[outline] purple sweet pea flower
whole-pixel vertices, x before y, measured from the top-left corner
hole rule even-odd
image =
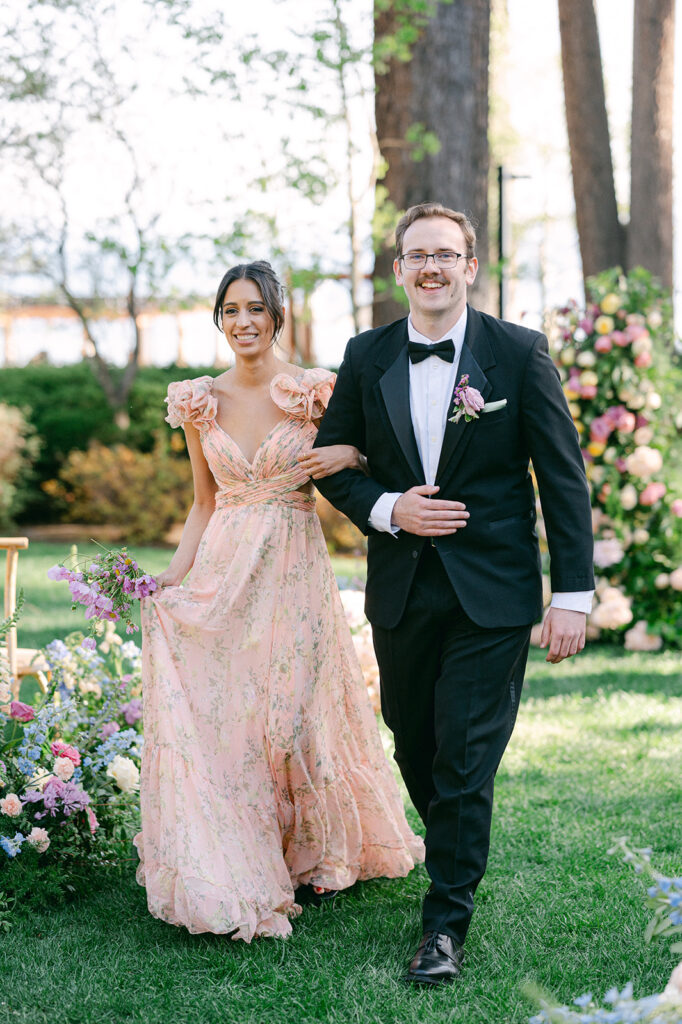
[[[121,711],[124,715],[126,722],[130,725],[132,725],[142,717],[142,701],[138,698],[133,698],[126,704],[121,705]]]
[[[53,566],[47,571],[47,575],[50,580],[59,581],[70,579],[71,575],[71,571],[60,565]]]
[[[120,730],[120,727],[118,723],[112,721],[105,723],[101,727],[99,735],[103,739],[107,739],[107,738]]]
[[[97,645],[96,640],[92,637],[85,637],[82,642],[80,646],[84,649],[90,651],[96,650]]]

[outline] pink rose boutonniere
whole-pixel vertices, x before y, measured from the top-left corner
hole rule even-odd
[[[485,404],[483,397],[477,388],[469,386],[469,374],[464,374],[455,388],[453,406],[454,415],[450,417],[450,422],[457,423],[463,416],[466,422],[477,419]]]

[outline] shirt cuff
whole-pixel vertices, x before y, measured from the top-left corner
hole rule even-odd
[[[385,532],[397,537],[399,528],[392,524],[391,519],[394,506],[401,493],[384,492],[379,498],[374,505],[369,515],[368,524],[371,528],[380,532]]]
[[[582,612],[587,614],[591,613],[594,590],[583,592],[571,592],[555,593],[552,598],[551,606],[559,609]]]

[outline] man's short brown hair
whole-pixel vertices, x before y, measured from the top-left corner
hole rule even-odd
[[[395,229],[396,257],[402,256],[402,247],[404,235],[408,227],[416,221],[422,218],[441,217],[448,218],[460,226],[464,235],[466,246],[466,256],[472,259],[475,255],[476,237],[475,230],[470,220],[464,213],[445,207],[441,203],[429,202],[424,202],[408,208],[399,221]]]

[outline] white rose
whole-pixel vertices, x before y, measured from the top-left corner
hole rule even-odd
[[[670,584],[670,579],[669,574],[665,573],[659,573],[654,580],[654,585],[656,589],[663,589],[667,588]]]
[[[650,536],[649,532],[645,529],[641,528],[637,528],[634,532],[632,536],[633,543],[637,545],[641,545],[646,543],[649,540]]]
[[[116,755],[108,766],[106,774],[111,777],[122,792],[131,793],[139,789],[139,782],[140,774],[137,765],[129,758],[120,755]]]
[[[594,542],[594,564],[600,568],[605,568],[616,564],[620,562],[624,555],[624,550],[617,538],[610,539],[598,540]]]
[[[670,574],[669,579],[669,585],[674,589],[678,591],[682,591],[682,566],[676,569]]]
[[[634,476],[641,478],[647,478],[660,471],[663,464],[662,454],[657,450],[645,445],[640,445],[631,454],[626,457],[625,462],[627,470]]]
[[[52,768],[53,774],[64,783],[70,780],[74,773],[75,767],[73,761],[66,757],[57,757]]]
[[[656,410],[660,408],[662,403],[661,395],[654,391],[652,391],[647,395],[646,400],[646,408],[652,410]]]
[[[576,363],[583,368],[588,368],[594,366],[596,362],[596,357],[593,352],[587,350],[579,353],[576,358]]]
[[[648,314],[647,318],[647,322],[648,326],[655,330],[661,326],[663,322],[662,314],[658,309],[654,309]]]
[[[628,484],[622,488],[619,495],[622,508],[626,511],[629,511],[635,508],[638,502],[638,493],[635,487],[631,484]]]
[[[633,354],[636,356],[644,352],[650,351],[652,347],[651,339],[648,335],[644,335],[633,341],[631,346]]]
[[[636,445],[648,445],[653,440],[654,432],[652,428],[648,426],[644,426],[636,429],[633,436],[634,441]]]

